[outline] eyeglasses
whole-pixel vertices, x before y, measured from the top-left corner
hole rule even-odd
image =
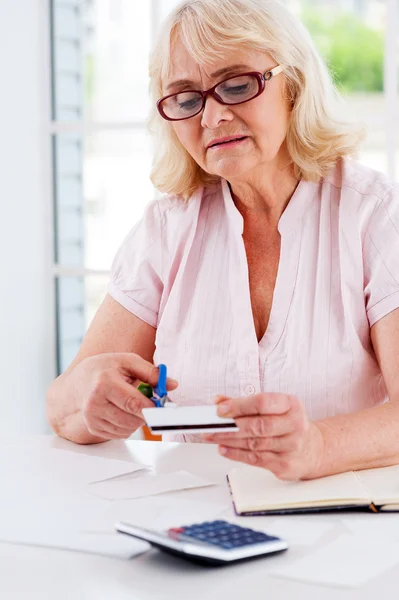
[[[201,112],[204,108],[207,96],[211,96],[224,105],[238,105],[249,101],[260,95],[265,90],[265,83],[283,71],[283,67],[279,65],[264,73],[254,72],[244,73],[225,79],[206,91],[196,90],[189,90],[168,95],[157,101],[157,108],[161,116],[165,119],[171,121],[177,121],[187,119],[193,117]]]

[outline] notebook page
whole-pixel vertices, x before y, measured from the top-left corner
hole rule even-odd
[[[358,478],[351,472],[326,477],[314,480],[292,482],[282,481],[273,475],[270,471],[256,467],[247,466],[233,469],[229,472],[229,480],[235,505],[238,512],[245,512],[277,509],[352,504],[367,505],[371,503],[370,497]]]
[[[391,504],[399,505],[399,465],[394,465],[389,467],[377,468],[360,471],[355,473],[366,489],[367,489],[372,500],[376,505]]]

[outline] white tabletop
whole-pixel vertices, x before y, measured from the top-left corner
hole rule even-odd
[[[396,596],[399,583],[399,565],[368,584],[356,589],[342,589],[317,585],[311,585],[269,576],[268,571],[276,562],[298,557],[314,551],[342,534],[343,526],[337,514],[336,525],[313,546],[293,546],[284,554],[220,568],[198,566],[154,550],[148,552],[130,560],[108,558],[75,552],[4,543],[0,543],[0,597],[9,600],[31,600],[52,598],[56,600],[120,600],[169,599],[191,598],[242,600],[245,594],[252,598],[293,599],[327,600],[331,598],[338,599],[363,600]],[[166,494],[170,498],[174,494],[178,500],[189,493],[191,499],[203,502],[211,501],[223,504],[226,511],[222,518],[234,517],[225,476],[232,463],[219,456],[215,446],[204,444],[179,444],[138,441],[112,442],[91,446],[79,446],[51,436],[39,436],[31,439],[21,438],[21,443],[51,448],[59,448],[96,456],[135,461],[153,465],[158,473],[183,469],[218,482],[216,486]],[[2,444],[19,443],[15,438],[2,439]],[[9,485],[13,483],[2,480],[0,485]]]

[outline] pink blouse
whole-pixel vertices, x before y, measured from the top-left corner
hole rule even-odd
[[[399,306],[399,188],[388,181],[384,175],[345,158],[319,183],[300,181],[278,224],[281,240],[280,261],[268,327],[259,344],[255,332],[249,292],[248,268],[243,240],[243,218],[235,206],[226,180],[212,188],[199,188],[187,203],[174,195],[149,203],[142,219],[126,237],[114,260],[108,293],[123,306],[156,329],[155,364],[166,363],[170,375],[179,381],[179,388],[171,394],[173,401],[183,405],[212,403],[217,393],[234,397],[251,395],[263,391],[290,393],[300,398],[312,420],[375,406],[387,400],[387,391],[370,341],[370,327]]]

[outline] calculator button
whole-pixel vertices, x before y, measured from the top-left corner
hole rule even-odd
[[[262,541],[266,541],[271,538],[265,534],[263,533],[257,533],[253,535],[253,539],[256,540]]]
[[[184,531],[184,528],[170,528],[168,531],[168,537],[175,539],[179,539],[181,535]]]
[[[235,548],[235,544],[231,542],[227,542],[220,544],[220,548],[221,547],[225,549],[230,549],[228,550]]]
[[[184,528],[182,527],[180,528],[171,528],[167,531],[170,533],[174,533],[178,534],[183,532],[184,530]]]
[[[238,540],[240,541],[235,542],[234,545],[235,548],[243,547],[249,545],[251,545],[251,543],[246,540],[242,541]]]
[[[197,523],[177,528],[173,528],[169,530],[169,535],[178,539],[190,538],[199,542],[205,543],[228,550],[278,539],[265,533],[252,530],[252,529],[229,523],[223,520],[218,520],[211,522]]]

